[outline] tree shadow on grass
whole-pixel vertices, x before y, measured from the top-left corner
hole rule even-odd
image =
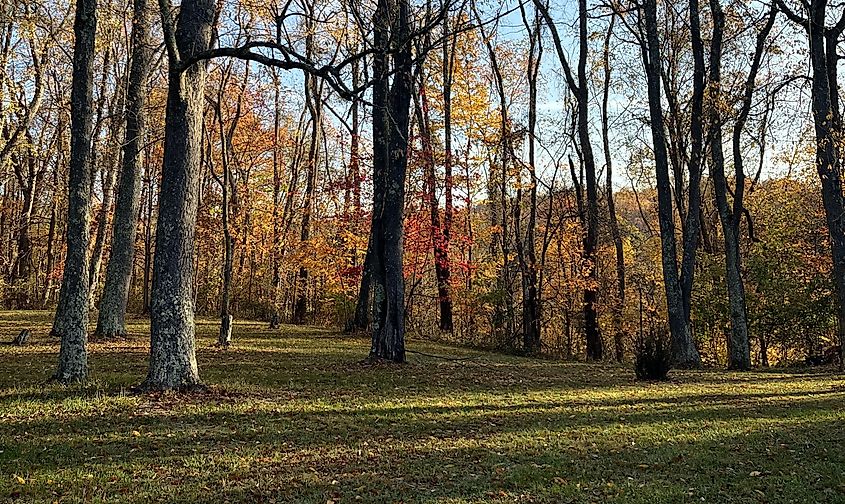
[[[707,502],[753,502],[758,490],[767,496],[764,502],[799,502],[813,495],[816,502],[835,502],[841,491],[844,436],[840,428],[842,396],[820,399],[800,399],[790,406],[767,406],[751,411],[703,402],[679,408],[666,405],[644,411],[627,411],[614,404],[602,409],[533,405],[450,407],[343,409],[303,413],[292,411],[213,411],[190,413],[190,409],[116,418],[92,415],[54,425],[45,419],[2,427],[3,439],[9,439],[0,460],[4,473],[35,475],[36,482],[73,471],[95,474],[93,478],[126,477],[152,492],[166,492],[169,481],[176,481],[189,496],[183,502],[220,495],[235,501],[289,497],[280,502],[324,502],[335,497],[350,499],[362,494],[366,502],[434,502],[448,498],[482,502],[506,495],[509,502],[527,494],[542,502],[589,501],[599,495],[603,501],[634,502],[689,502],[705,496]],[[83,478],[65,489],[64,496],[78,496],[87,483]],[[811,412],[837,411],[837,419],[813,420]],[[53,427],[53,435],[28,440],[22,432],[40,432]],[[754,421],[746,431],[741,422]]]

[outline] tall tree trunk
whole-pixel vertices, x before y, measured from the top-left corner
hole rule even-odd
[[[589,131],[589,84],[586,71],[588,44],[587,21],[588,13],[586,0],[579,0],[579,52],[577,93],[578,113],[578,136],[581,149],[585,172],[587,204],[586,234],[583,241],[584,255],[588,270],[587,285],[584,290],[584,318],[587,347],[587,359],[600,361],[603,357],[603,341],[600,333],[596,308],[598,294],[597,259],[596,252],[598,241],[598,190],[595,161]]]
[[[579,57],[576,76],[572,74],[563,44],[547,4],[541,0],[534,0],[534,4],[543,17],[547,26],[551,32],[558,58],[563,68],[567,85],[576,100],[578,144],[585,174],[586,196],[586,206],[583,219],[585,231],[582,242],[584,259],[587,264],[587,284],[584,289],[583,301],[584,324],[586,343],[586,352],[588,360],[602,360],[604,353],[603,342],[600,332],[596,307],[598,295],[598,281],[596,267],[596,251],[598,243],[598,187],[595,162],[589,131],[589,83],[586,68],[588,53],[588,11],[586,0],[579,0]]]
[[[360,171],[360,135],[359,100],[353,100],[352,107],[352,125],[350,155],[350,171],[353,199],[353,221],[355,230],[359,230],[361,226],[362,212],[361,187],[362,177]],[[361,278],[354,312],[346,324],[345,331],[350,332],[366,329],[369,322],[370,277],[369,268],[371,254],[370,239],[368,244],[361,270]],[[353,88],[357,88],[359,84],[359,73],[358,62],[354,62],[352,69],[352,76]],[[353,264],[357,266],[358,256],[357,250],[353,252]]]
[[[322,93],[316,77],[306,73],[304,77],[304,84],[307,108],[311,119],[311,130],[307,162],[306,184],[302,212],[302,217],[300,233],[300,240],[304,245],[310,240],[312,215],[314,208],[314,196],[319,158],[319,151],[320,135],[322,124]],[[296,290],[297,296],[293,312],[292,323],[297,324],[304,323],[307,315],[309,270],[305,266],[301,266],[298,273]],[[315,54],[313,28],[309,20],[307,24],[306,47],[306,58],[311,59]]]
[[[53,378],[62,383],[85,381],[88,375],[87,338],[89,287],[87,274],[91,193],[91,147],[93,128],[93,69],[96,27],[96,0],[77,0],[74,27],[73,84],[71,92],[71,143],[67,230],[67,252],[59,301],[53,324],[52,334],[62,337],[57,370]]]
[[[103,197],[96,221],[97,225],[94,242],[89,262],[90,305],[94,307],[95,297],[99,281],[103,252],[107,238],[108,217],[111,212],[121,155],[121,149],[114,145],[112,149],[106,149],[107,154],[105,162],[106,166],[102,174],[102,193]],[[115,91],[117,95],[111,103],[109,109],[109,137],[115,144],[125,128],[125,119],[126,93],[128,84],[125,73],[119,80]]]
[[[724,240],[726,276],[732,330],[728,342],[729,369],[747,370],[751,367],[750,344],[744,286],[741,271],[740,243],[739,228],[727,200],[728,192],[724,166],[721,108],[721,65],[722,43],[725,19],[719,0],[710,0],[710,8],[713,18],[713,35],[711,40],[710,59],[709,130],[709,140],[711,155],[711,172],[717,209],[719,214]],[[755,76],[762,52],[755,51],[754,60],[750,74],[750,84],[753,91]],[[740,164],[734,168],[737,172],[737,184],[744,184],[744,177],[738,175],[741,171],[741,152],[734,152],[734,163],[739,153]]]
[[[375,32],[374,43],[378,52],[374,59],[374,72],[377,82],[374,86],[373,102],[378,110],[374,111],[373,132],[375,139],[374,152],[374,172],[379,171],[382,178],[383,200],[377,210],[382,216],[373,219],[375,228],[373,248],[372,279],[374,285],[372,341],[369,360],[385,360],[400,363],[405,361],[404,327],[404,300],[403,248],[405,180],[407,163],[409,122],[412,83],[409,8],[407,0],[396,0],[388,7],[388,0],[379,0],[373,19]],[[391,89],[387,92],[387,42],[392,44],[394,77]],[[390,30],[384,25],[388,19],[394,19]],[[375,168],[377,162],[383,164],[381,169]],[[395,14],[388,17],[389,8]]]
[[[452,331],[452,305],[449,287],[448,247],[440,217],[440,209],[436,191],[437,184],[433,142],[430,124],[430,113],[425,84],[425,73],[419,68],[419,91],[420,99],[415,108],[423,145],[425,201],[428,205],[431,225],[432,247],[438,295],[439,313],[439,327],[441,331]]]
[[[229,148],[231,144],[231,138],[227,138],[225,125],[222,115],[223,88],[221,87],[215,107],[215,116],[218,122],[221,157],[222,179],[215,174],[211,160],[211,148],[208,152],[208,163],[212,175],[221,187],[222,195],[221,209],[222,207],[223,249],[222,284],[220,308],[221,323],[218,336],[218,345],[226,349],[231,344],[232,330],[232,315],[230,311],[231,288],[233,267],[234,240],[232,235],[230,221],[231,205],[230,190],[233,186],[231,178],[231,169],[229,155]]]
[[[112,244],[106,271],[105,283],[100,302],[96,334],[101,337],[110,338],[127,334],[125,320],[135,255],[135,246],[141,189],[143,145],[146,134],[146,112],[147,86],[152,63],[153,49],[150,36],[151,12],[146,0],[133,0],[133,24],[131,44],[131,65],[128,84],[122,164],[112,228]]]
[[[529,88],[528,115],[528,159],[527,168],[529,176],[528,220],[525,226],[525,234],[523,239],[522,222],[523,192],[520,173],[514,210],[514,221],[517,253],[521,275],[522,293],[522,322],[523,350],[528,354],[537,354],[541,352],[540,302],[539,298],[535,243],[536,239],[537,193],[536,161],[535,156],[537,107],[537,85],[542,55],[541,24],[539,10],[535,8],[535,15],[533,21],[529,22],[524,8],[520,7],[523,22],[529,34],[529,43],[527,76]]]
[[[656,0],[644,0],[645,28],[645,46],[641,48],[647,81],[651,131],[652,135],[658,198],[658,214],[661,242],[661,255],[669,325],[672,342],[673,364],[679,367],[695,367],[700,365],[700,357],[695,347],[685,309],[677,262],[674,215],[672,197],[672,190],[669,174],[669,164],[666,143],[661,93],[661,52],[658,32]]]
[[[198,53],[209,49],[215,14],[215,2],[211,0],[183,0],[174,34],[169,12],[161,12],[167,38],[173,37],[168,44],[170,64],[165,129],[164,154],[157,226],[151,308],[151,342],[149,371],[143,387],[158,390],[192,388],[200,383],[195,354],[194,303],[192,293],[192,281],[194,242],[198,198],[202,134],[203,98],[206,71],[204,61],[183,69],[183,63]]]
[[[614,356],[617,362],[623,362],[625,348],[624,309],[626,297],[626,274],[624,258],[624,247],[619,228],[615,205],[612,177],[613,173],[612,155],[610,151],[609,126],[609,99],[611,74],[610,51],[610,43],[616,18],[613,13],[604,41],[603,52],[604,77],[602,103],[602,136],[606,170],[606,194],[611,235],[615,250],[616,282],[617,291],[615,297],[612,310],[614,333]]]
[[[12,283],[17,285],[17,305],[19,309],[28,307],[30,303],[30,294],[31,288],[30,281],[33,269],[33,247],[30,234],[35,206],[37,188],[40,184],[42,170],[36,168],[36,155],[31,149],[15,163],[15,173],[23,195],[23,202],[18,221],[17,238],[17,256],[13,266]]]
[[[451,293],[451,264],[450,260],[451,232],[453,216],[453,174],[452,145],[452,89],[454,61],[456,54],[456,46],[457,36],[450,35],[449,26],[448,13],[443,22],[444,29],[443,38],[442,70],[443,86],[444,154],[444,214],[439,236],[439,256],[436,260],[440,270],[436,272],[438,280],[438,294],[440,313],[440,331],[452,332],[453,328],[453,305]]]
[[[700,358],[691,334],[691,303],[694,280],[696,252],[698,248],[701,228],[701,184],[704,150],[704,127],[703,102],[706,90],[705,75],[704,47],[701,35],[699,8],[699,0],[689,0],[690,29],[694,64],[693,77],[693,91],[690,109],[690,156],[688,164],[689,175],[688,186],[688,204],[685,222],[682,232],[682,253],[680,279],[683,307],[686,324],[690,329],[690,340],[676,339],[672,340],[673,357],[676,367],[700,367]]]
[[[845,25],[845,12],[834,28],[825,28],[827,0],[811,0],[810,21],[808,26],[812,72],[812,109],[814,120],[816,144],[816,168],[822,184],[822,198],[831,244],[834,284],[838,302],[837,313],[839,343],[845,342],[845,224],[841,221],[845,211],[842,190],[842,176],[839,141],[842,129],[839,105],[839,90],[837,74],[838,59],[837,46]]]
[[[281,259],[280,255],[281,243],[281,227],[280,218],[281,188],[282,176],[281,169],[282,165],[280,147],[280,118],[281,112],[280,85],[276,69],[272,69],[274,92],[274,116],[273,168],[272,247],[271,258],[272,266],[272,302],[270,328],[274,329],[279,326],[280,318],[279,308],[281,285]]]

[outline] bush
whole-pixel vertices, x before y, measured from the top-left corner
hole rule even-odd
[[[667,375],[671,368],[671,353],[670,346],[666,331],[651,329],[649,333],[640,338],[636,346],[635,353],[635,373],[638,380],[645,380],[654,381],[667,379]]]

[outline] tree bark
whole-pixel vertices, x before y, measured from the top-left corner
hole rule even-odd
[[[613,172],[612,155],[610,151],[609,130],[609,99],[611,72],[610,55],[610,44],[616,17],[613,13],[604,42],[603,53],[604,79],[602,105],[602,136],[606,170],[606,194],[611,235],[615,250],[616,282],[617,290],[612,309],[614,333],[614,355],[617,362],[621,363],[624,358],[624,343],[626,338],[624,326],[624,309],[626,297],[626,272],[624,258],[624,249],[617,218],[614,197],[612,177]]]
[[[68,186],[67,251],[58,305],[53,324],[52,334],[62,337],[57,369],[53,379],[63,383],[85,381],[88,375],[87,338],[89,288],[88,279],[88,254],[91,193],[91,147],[93,128],[93,65],[95,54],[96,16],[97,0],[77,0],[74,27],[73,83],[71,93],[71,123],[70,172]]]
[[[645,42],[642,53],[647,82],[650,116],[650,126],[652,135],[658,198],[658,214],[661,242],[661,256],[670,332],[672,340],[672,352],[673,364],[677,367],[696,367],[700,365],[700,357],[694,343],[686,313],[677,262],[672,191],[669,175],[669,164],[666,143],[661,96],[661,52],[658,32],[656,0],[644,0],[645,28]]]
[[[728,192],[722,147],[720,88],[721,80],[721,47],[725,20],[719,0],[710,0],[710,9],[714,20],[710,56],[711,103],[709,108],[710,114],[711,173],[714,184],[714,192],[724,238],[726,277],[732,329],[728,342],[729,369],[746,370],[751,368],[750,339],[744,286],[741,270],[740,237],[740,223],[745,180],[741,146],[741,135],[752,104],[755,82],[767,39],[776,17],[776,10],[772,11],[764,28],[758,35],[753,60],[745,86],[742,104],[733,132],[733,156],[736,184],[734,191],[734,208],[730,207],[727,200]]]
[[[443,86],[444,142],[444,213],[443,220],[438,237],[439,245],[436,250],[439,256],[436,260],[440,270],[436,272],[438,281],[438,294],[440,314],[440,331],[451,332],[453,329],[453,305],[451,293],[451,264],[450,260],[451,232],[454,211],[453,194],[452,125],[452,93],[453,71],[457,37],[449,34],[449,20],[448,15],[443,22],[444,29],[443,38],[442,70]]]
[[[151,11],[146,0],[133,0],[133,17],[131,65],[127,93],[126,125],[124,133],[123,156],[112,230],[112,244],[106,271],[105,285],[100,302],[96,333],[99,337],[110,338],[127,334],[125,320],[135,255],[135,246],[141,189],[143,142],[146,135],[146,113],[147,85],[151,68],[153,49],[150,35]]]
[[[142,388],[157,390],[192,388],[200,384],[195,352],[194,304],[192,291],[193,252],[198,198],[202,134],[203,98],[206,70],[203,61],[183,69],[182,62],[210,48],[215,14],[215,2],[211,0],[183,0],[178,18],[178,26],[173,34],[169,12],[163,10],[162,15],[167,39],[172,35],[175,40],[168,42],[169,64],[164,150],[156,239],[151,306],[151,342],[149,372]]]
[[[373,102],[378,110],[373,113],[374,152],[374,168],[374,173],[379,170],[382,177],[383,200],[377,209],[381,214],[377,222],[374,214],[374,237],[372,280],[374,284],[372,341],[369,360],[384,360],[400,363],[405,362],[403,246],[404,205],[411,95],[411,57],[409,7],[407,0],[397,0],[388,7],[388,0],[379,0],[374,16],[374,42],[378,52],[374,59],[374,73],[378,82],[374,86]],[[392,41],[394,75],[391,89],[387,92],[387,42]],[[389,30],[385,23],[391,17],[393,22]],[[383,168],[375,168],[376,163],[381,163]],[[393,16],[386,15],[390,10]]]

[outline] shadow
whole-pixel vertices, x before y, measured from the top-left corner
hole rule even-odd
[[[131,395],[125,392],[146,374],[147,347],[143,328],[133,324],[129,341],[91,345],[92,383],[85,387],[42,386],[38,374],[53,370],[58,344],[43,337],[17,352],[0,350],[0,500],[15,496],[22,501],[207,502],[397,502],[438,503],[491,502],[608,502],[643,503],[736,502],[845,502],[845,429],[845,387],[828,375],[750,373],[678,372],[668,384],[634,383],[632,371],[618,366],[540,361],[497,355],[459,362],[417,357],[404,366],[364,367],[355,364],[367,350],[367,340],[299,332],[275,334],[248,323],[238,323],[234,349],[212,349],[217,325],[210,320],[198,323],[198,358],[202,378],[212,386],[208,393],[189,394]],[[420,344],[424,348],[453,353],[461,350]]]

